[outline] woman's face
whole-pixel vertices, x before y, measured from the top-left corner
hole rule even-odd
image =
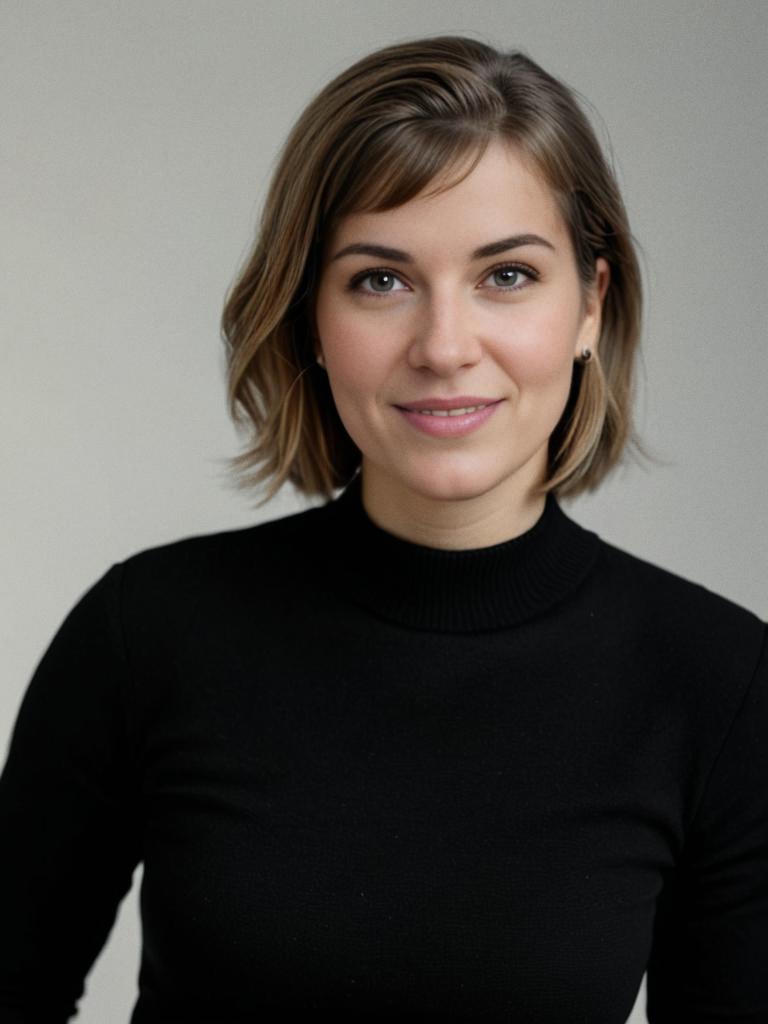
[[[361,452],[364,489],[371,493],[397,493],[406,505],[409,499],[453,501],[483,496],[508,508],[520,507],[546,473],[548,440],[563,412],[569,392],[575,356],[597,344],[601,299],[609,276],[606,263],[598,259],[596,286],[584,294],[567,231],[550,190],[512,148],[494,141],[467,179],[430,199],[420,195],[398,208],[376,213],[354,213],[342,219],[324,251],[315,308],[316,330],[335,403],[342,422]],[[439,417],[437,406],[456,398],[459,406],[490,405],[472,414]],[[406,412],[405,406],[434,413]]]

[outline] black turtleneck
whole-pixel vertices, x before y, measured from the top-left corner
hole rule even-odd
[[[22,705],[0,786],[0,1024],[64,1024],[141,860],[142,963],[133,1024],[314,1020],[466,1019],[511,1022],[625,1024],[646,969],[650,1023],[768,1021],[768,668],[763,622],[724,599],[608,545],[570,520],[551,496],[538,523],[520,537],[485,549],[434,550],[395,537],[368,519],[357,480],[331,504],[254,527],[187,539],[140,553],[111,568],[75,605],[40,662]]]
[[[582,581],[596,560],[599,544],[598,537],[566,517],[553,497],[548,496],[543,515],[529,531],[507,542],[480,549],[445,551],[407,542],[376,526],[364,511],[361,498],[361,483],[359,475],[335,503],[323,511],[330,528],[327,574],[340,585],[344,598],[411,629],[468,633],[515,626],[566,598]]]

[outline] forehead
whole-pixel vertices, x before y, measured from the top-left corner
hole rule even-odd
[[[328,240],[328,249],[359,241],[397,242],[400,247],[412,250],[458,248],[468,251],[494,238],[509,234],[539,234],[550,240],[558,248],[567,241],[567,232],[553,191],[533,163],[512,146],[495,140],[487,148],[473,169],[461,181],[461,167],[445,172],[418,195],[400,206],[388,210],[353,212],[341,218]]]

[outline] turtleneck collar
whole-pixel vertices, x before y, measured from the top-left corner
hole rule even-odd
[[[513,626],[535,616],[566,597],[587,575],[597,556],[599,537],[575,523],[563,512],[554,496],[548,494],[542,515],[530,529],[511,540],[485,548],[453,550],[431,548],[399,538],[372,522],[362,503],[361,479],[359,473],[337,498],[316,511],[322,523],[320,539],[315,535],[329,583],[349,600],[386,619],[414,629],[453,632],[472,632]]]

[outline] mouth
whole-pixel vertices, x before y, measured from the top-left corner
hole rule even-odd
[[[415,408],[406,410],[405,407],[398,407],[404,409],[404,411],[410,411],[425,415],[443,417],[452,417],[470,414],[486,408],[490,405],[496,403],[485,403],[472,406],[461,407],[448,409],[439,409]]]
[[[483,396],[462,395],[449,398],[430,396],[410,402],[397,404],[396,408],[409,412],[416,412],[428,415],[465,415],[495,404],[502,400]]]
[[[421,432],[436,438],[457,438],[470,433],[479,428],[492,417],[502,400],[494,400],[486,402],[440,409],[425,407],[414,407],[408,408],[400,406],[395,407],[409,424]]]

